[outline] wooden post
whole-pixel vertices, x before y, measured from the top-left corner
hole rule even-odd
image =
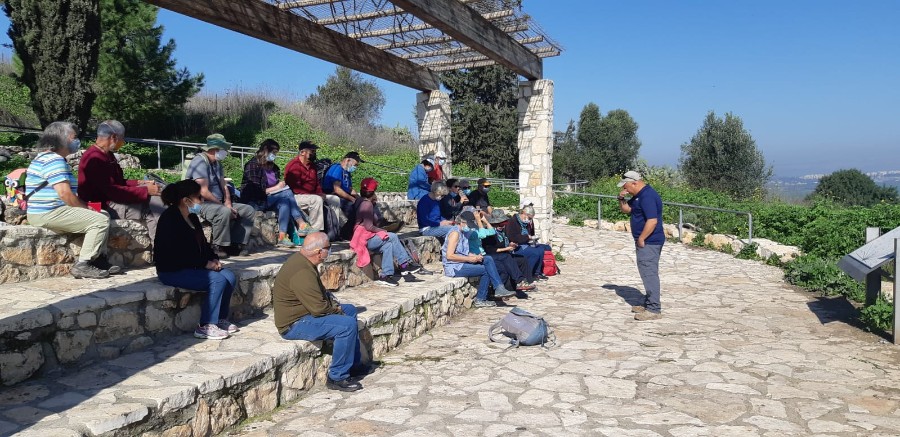
[[[898,260],[900,260],[900,239],[895,239],[895,250],[894,257],[895,269],[894,273],[893,314],[893,322],[892,337],[894,345],[898,344],[898,329],[900,329],[900,311],[898,311],[900,304],[900,292],[897,291],[900,289],[900,276],[897,271]]]
[[[881,269],[879,268],[867,274],[865,283],[866,289],[865,306],[867,307],[875,304],[881,291]],[[866,242],[868,243],[876,239],[880,236],[880,228],[874,227],[866,227]]]

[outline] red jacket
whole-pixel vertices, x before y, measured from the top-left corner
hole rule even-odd
[[[122,169],[116,160],[112,152],[107,153],[95,146],[91,146],[84,151],[78,166],[78,187],[77,194],[83,201],[106,202],[111,201],[123,204],[132,204],[148,202],[149,197],[148,188],[138,185],[138,180],[125,180]]]
[[[442,181],[444,180],[444,175],[442,167],[438,162],[435,162],[433,166],[433,170],[426,175],[428,175],[429,183],[432,183],[439,180]]]
[[[285,166],[285,175],[284,180],[287,186],[290,187],[294,194],[320,195],[323,193],[318,178],[317,170],[316,166],[312,163],[305,165],[300,161],[299,157],[295,157]]]

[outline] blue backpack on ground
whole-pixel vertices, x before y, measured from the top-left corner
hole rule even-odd
[[[493,342],[508,342],[517,348],[520,345],[530,346],[531,345],[539,345],[543,346],[547,344],[549,340],[552,346],[556,341],[549,338],[552,336],[548,323],[541,317],[520,309],[514,306],[504,318],[490,327],[488,334],[489,339]]]

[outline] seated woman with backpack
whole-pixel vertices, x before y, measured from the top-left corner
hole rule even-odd
[[[350,246],[357,256],[357,267],[363,267],[369,264],[371,260],[369,250],[378,250],[382,255],[380,278],[374,282],[379,285],[395,287],[400,283],[393,277],[395,272],[395,263],[402,269],[412,273],[431,274],[411,258],[406,249],[395,233],[386,231],[376,225],[380,222],[381,214],[376,204],[377,200],[375,192],[379,183],[373,178],[366,178],[361,181],[360,190],[360,196],[354,204],[355,216],[355,223]]]
[[[308,220],[299,207],[291,190],[283,181],[279,180],[280,172],[275,160],[280,147],[279,143],[272,139],[266,139],[261,144],[255,156],[245,164],[241,189],[241,201],[252,206],[258,211],[264,210],[277,212],[279,231],[278,246],[295,247],[289,233],[289,228],[293,219],[298,234],[302,236],[318,231],[308,224]]]
[[[527,258],[532,272],[536,280],[544,280],[549,279],[543,273],[543,261],[545,252],[551,250],[550,246],[543,244],[538,244],[534,235],[533,225],[532,221],[535,213],[535,211],[532,205],[526,205],[521,209],[519,213],[513,216],[506,226],[506,234],[509,238],[509,240],[517,245],[513,253]]]
[[[162,200],[168,207],[161,216],[158,223],[158,230],[154,242],[154,260],[158,277],[163,284],[171,286],[206,292],[202,305],[200,323],[193,333],[196,338],[222,340],[239,331],[237,326],[228,321],[231,296],[236,283],[236,276],[229,270],[224,268],[204,234],[198,217],[201,201],[201,186],[191,179],[169,184],[161,193]]]
[[[445,276],[452,277],[480,277],[473,306],[477,308],[497,306],[495,302],[487,299],[490,285],[494,285],[494,296],[500,298],[511,296],[516,293],[505,288],[492,258],[470,252],[469,235],[478,227],[470,211],[469,214],[463,213],[456,218],[455,223],[446,235],[441,251]]]
[[[528,261],[525,257],[512,254],[518,244],[511,242],[503,230],[507,223],[509,218],[502,210],[494,209],[490,216],[481,216],[486,228],[492,228],[494,232],[484,237],[481,242],[483,249],[489,257],[494,259],[503,280],[505,284],[510,285],[518,292],[535,290],[533,274]]]

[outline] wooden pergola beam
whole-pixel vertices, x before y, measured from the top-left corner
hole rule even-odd
[[[391,9],[380,10],[372,12],[353,15],[337,16],[319,19],[315,20],[316,24],[325,25],[341,24],[386,17],[393,16],[405,13],[402,9],[396,8],[389,8]]]
[[[420,64],[436,71],[440,71],[449,69],[470,68],[474,64],[479,64],[476,66],[491,65],[497,62],[484,55],[478,55],[469,57],[429,62]],[[555,56],[560,54],[559,50],[554,47],[543,47],[536,49],[533,53],[540,58]]]
[[[148,3],[293,50],[422,91],[439,90],[439,80],[437,75],[426,68],[351,38],[305,19],[295,14],[259,0],[146,0]]]
[[[452,37],[461,43],[472,48],[530,80],[542,79],[542,59],[517,42],[506,33],[499,29],[473,9],[455,0],[391,0],[394,5],[401,8]]]
[[[408,53],[398,56],[405,59],[416,59],[448,55],[461,54],[475,51],[471,48],[463,46],[454,48],[444,49],[425,52]],[[544,36],[534,36],[536,37],[525,38],[516,40],[521,44],[531,44],[544,41]]]
[[[412,40],[398,41],[390,43],[375,45],[374,47],[378,49],[385,50],[418,46],[423,45],[429,45],[445,43],[454,41],[453,37],[449,36],[443,36],[439,37],[431,37]],[[511,33],[526,31],[530,28],[527,25],[521,24],[500,27],[504,32]]]
[[[434,26],[428,23],[423,23],[404,27],[396,27],[377,29],[356,33],[351,33],[346,36],[356,39],[360,39],[383,36],[401,33],[424,30],[434,28]],[[512,16],[515,12],[509,8],[505,10],[492,12],[482,15],[487,20],[492,20]]]
[[[315,6],[333,3],[335,0],[300,0],[298,1],[292,1],[279,4],[278,8],[285,10],[296,8]]]

